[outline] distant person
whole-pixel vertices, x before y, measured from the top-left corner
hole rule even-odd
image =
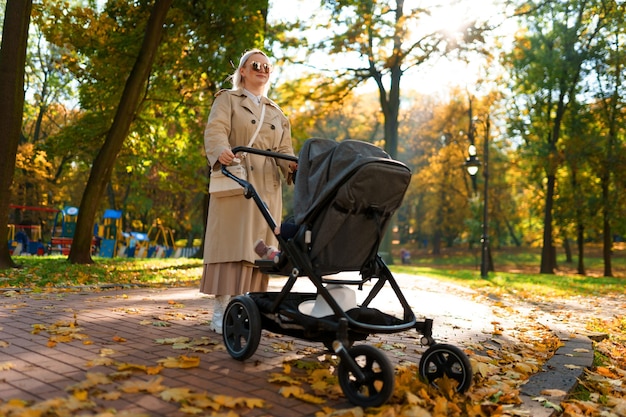
[[[289,182],[298,165],[294,162],[251,154],[243,155],[234,155],[231,149],[237,146],[248,146],[263,113],[262,126],[251,147],[294,156],[290,123],[278,106],[266,96],[273,67],[266,54],[260,50],[254,49],[246,52],[241,58],[238,66],[232,77],[233,89],[218,91],[212,106],[204,134],[204,146],[211,170],[220,170],[222,165],[231,165],[237,157],[246,168],[248,180],[261,195],[274,219],[280,219],[282,214],[281,173]],[[222,334],[223,313],[231,296],[253,291],[266,291],[269,277],[253,265],[256,258],[253,244],[262,238],[269,246],[277,246],[277,240],[253,200],[238,195],[225,197],[210,197],[204,251],[204,264],[200,290],[204,294],[214,294],[216,298],[210,329]]]
[[[402,264],[410,264],[410,253],[406,248],[402,248],[401,251],[401,260]]]
[[[15,239],[14,240],[21,245],[21,254],[24,254],[28,252],[30,239],[29,239],[28,235],[23,229],[19,229],[15,235]]]

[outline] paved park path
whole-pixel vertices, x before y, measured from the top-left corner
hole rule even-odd
[[[267,381],[271,375],[282,372],[284,360],[322,354],[322,345],[263,332],[260,346],[252,358],[244,362],[232,360],[221,344],[221,338],[209,330],[207,324],[211,317],[213,298],[199,293],[197,288],[120,288],[101,291],[91,290],[43,293],[0,291],[0,400],[18,399],[36,402],[69,397],[96,375],[111,375],[117,365],[152,367],[167,358],[178,358],[182,355],[194,355],[200,358],[199,366],[186,369],[165,368],[157,376],[144,373],[138,376],[147,386],[154,384],[235,398],[263,398],[267,407],[233,410],[241,415],[287,417],[313,416],[321,407],[280,395],[278,386]],[[482,295],[462,287],[423,277],[395,274],[396,278],[417,316],[434,318],[434,336],[437,341],[454,344],[462,348],[493,338],[494,326],[500,328],[501,338],[513,333],[527,320],[536,320],[555,330],[566,343],[565,349],[585,350],[591,347],[589,340],[582,336],[584,319],[594,316],[611,316],[625,304],[624,299],[614,299],[601,303],[588,299],[549,303],[520,305],[517,301]],[[101,396],[88,397],[100,410],[114,409],[127,415],[184,416],[179,404],[145,392],[132,392],[133,386],[128,386],[122,395],[106,394],[112,387],[103,385]],[[579,373],[557,365],[557,373],[541,372],[527,384],[525,406],[537,417],[552,413],[531,399],[544,388],[559,384],[569,390]],[[366,343],[407,346],[401,350],[389,350],[388,355],[394,364],[411,362],[417,363],[424,350],[419,344],[419,336],[416,331],[382,336],[373,335]],[[196,342],[196,351],[179,350],[172,340],[183,337]],[[398,308],[383,295],[376,298],[379,308],[388,312]],[[324,405],[335,408],[352,407],[342,396]],[[272,278],[270,291],[282,288],[283,279]],[[582,368],[590,363],[590,354],[579,359]],[[298,283],[299,290],[306,290],[307,280]],[[125,382],[119,380],[117,392]]]

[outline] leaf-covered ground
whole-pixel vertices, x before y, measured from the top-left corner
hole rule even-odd
[[[296,353],[298,358],[284,361],[281,372],[269,373],[267,380],[284,398],[292,398],[317,407],[316,416],[414,416],[418,417],[469,416],[529,416],[529,412],[521,406],[520,389],[532,374],[538,372],[562,342],[547,328],[534,319],[537,309],[557,320],[574,323],[599,337],[594,344],[596,359],[594,367],[585,371],[576,390],[564,402],[554,403],[549,399],[563,394],[546,391],[538,401],[565,416],[626,416],[626,321],[621,314],[626,303],[623,293],[582,297],[578,295],[552,297],[527,291],[520,295],[494,285],[478,288],[478,295],[491,304],[504,321],[516,318],[518,326],[503,328],[502,322],[494,321],[491,333],[482,341],[464,345],[475,373],[473,383],[468,393],[457,394],[451,381],[440,381],[437,389],[418,378],[417,364],[401,360],[396,369],[396,387],[392,399],[382,407],[365,409],[358,407],[337,409],[327,405],[343,395],[336,377],[337,357],[318,349],[296,351],[289,338],[277,336],[271,346],[275,351]],[[173,339],[155,339],[153,344],[171,346],[172,353],[148,365],[116,361],[105,347],[89,366],[106,367],[106,372],[87,372],[84,380],[66,387],[67,396],[34,403],[15,398],[0,400],[0,416],[125,416],[125,412],[95,407],[94,398],[115,400],[141,392],[178,405],[179,411],[185,415],[235,416],[240,415],[271,415],[271,410],[263,399],[225,396],[166,386],[161,375],[164,369],[192,369],[198,367],[202,356],[223,348],[219,339],[182,337]],[[104,263],[73,269],[58,261],[51,267],[38,261],[24,269],[0,272],[0,282],[5,288],[0,295],[15,301],[9,305],[18,312],[25,294],[91,289],[120,285],[196,285],[199,262],[187,261]],[[33,325],[32,333],[47,338],[49,350],[61,343],[91,344],[90,335],[81,329],[79,316],[73,320]],[[141,324],[148,326],[169,326],[176,317],[176,304],[172,302],[170,315],[160,316]],[[378,340],[376,347],[397,354],[416,348],[403,344],[389,344]],[[0,379],[13,365],[0,359]],[[568,307],[571,303],[585,306],[580,315]],[[6,346],[0,327],[0,355]],[[113,343],[125,344],[127,339],[118,337]],[[134,314],[131,304],[125,314]],[[605,314],[592,314],[602,309]]]

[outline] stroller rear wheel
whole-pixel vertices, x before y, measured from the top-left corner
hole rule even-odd
[[[223,340],[226,348],[231,357],[242,361],[248,358],[254,354],[260,342],[262,327],[259,309],[255,302],[248,296],[242,295],[232,299],[228,305],[224,313],[223,326]]]
[[[470,387],[472,378],[472,371],[471,364],[468,358],[462,350],[455,346],[447,344],[435,344],[426,350],[419,363],[419,371],[420,375],[433,385],[437,387],[437,381],[444,376],[457,381],[456,392],[464,392]]]
[[[394,370],[391,363],[384,353],[374,347],[367,345],[359,345],[349,349],[347,352],[359,369],[362,376],[360,379],[352,370],[350,365],[343,360],[340,361],[338,368],[338,379],[341,387],[348,400],[356,405],[364,407],[376,407],[382,405],[391,397],[394,387]]]

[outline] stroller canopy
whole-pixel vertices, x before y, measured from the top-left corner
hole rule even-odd
[[[369,143],[356,140],[346,140],[339,142],[326,139],[313,138],[306,141],[299,155],[298,174],[296,178],[294,198],[294,213],[295,223],[300,224],[331,194],[352,175],[355,170],[367,163],[386,161],[393,161],[385,151]],[[388,178],[381,178],[383,188]]]
[[[313,232],[311,255],[316,268],[322,271],[359,270],[376,255],[380,241],[391,216],[400,205],[410,181],[411,173],[407,166],[393,159],[381,149],[369,143],[355,140],[346,140],[339,142],[323,139],[309,139],[300,151],[294,194],[294,219],[296,224],[307,224]]]

